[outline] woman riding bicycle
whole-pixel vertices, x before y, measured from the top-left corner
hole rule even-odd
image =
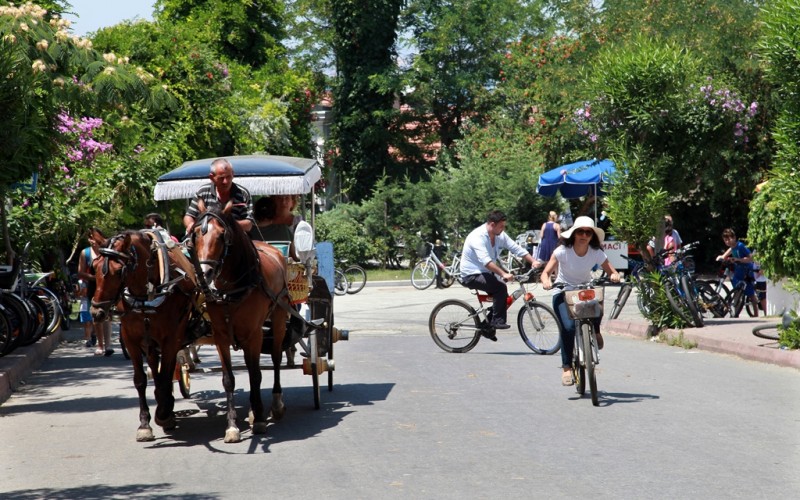
[[[592,219],[581,215],[569,230],[562,232],[561,245],[554,251],[541,276],[541,281],[545,290],[552,289],[551,274],[557,271],[556,282],[565,284],[567,288],[583,284],[591,281],[591,271],[597,265],[601,266],[613,282],[618,282],[620,278],[616,270],[611,264],[602,249],[605,234],[603,230],[596,227]],[[569,317],[563,291],[553,295],[553,308],[561,326],[562,385],[568,386],[574,383],[572,376],[572,361],[575,333],[575,321]],[[603,348],[603,339],[599,330],[602,317],[595,319],[596,336],[599,350]]]

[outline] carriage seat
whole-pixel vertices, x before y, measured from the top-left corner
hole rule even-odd
[[[266,241],[264,242],[280,250],[284,256],[284,257],[288,258],[289,256],[291,241]]]

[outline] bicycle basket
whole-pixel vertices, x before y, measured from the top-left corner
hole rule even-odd
[[[567,291],[565,293],[565,301],[567,305],[570,318],[575,319],[580,319],[597,318],[603,315],[604,288],[595,288],[593,289],[586,289]]]

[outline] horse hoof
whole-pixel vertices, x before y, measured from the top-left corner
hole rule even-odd
[[[253,434],[266,434],[267,432],[267,424],[268,423],[259,421],[252,424],[251,425],[252,430]]]
[[[151,428],[147,427],[148,428],[141,428],[137,430],[136,441],[139,442],[147,442],[155,440],[155,438]]]
[[[270,418],[277,421],[283,418],[286,412],[286,407],[281,401],[280,405],[273,406],[270,411]]]
[[[231,427],[226,430],[225,434],[224,443],[238,443],[241,439],[240,432],[237,427]]]

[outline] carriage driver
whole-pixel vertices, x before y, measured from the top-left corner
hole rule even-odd
[[[198,200],[202,198],[207,207],[218,205],[222,209],[229,201],[233,202],[232,216],[245,232],[249,232],[254,223],[253,214],[253,205],[251,195],[247,189],[233,182],[234,172],[232,165],[224,157],[212,161],[209,178],[212,182],[201,187],[187,209],[183,221],[188,235],[199,214],[197,206]]]

